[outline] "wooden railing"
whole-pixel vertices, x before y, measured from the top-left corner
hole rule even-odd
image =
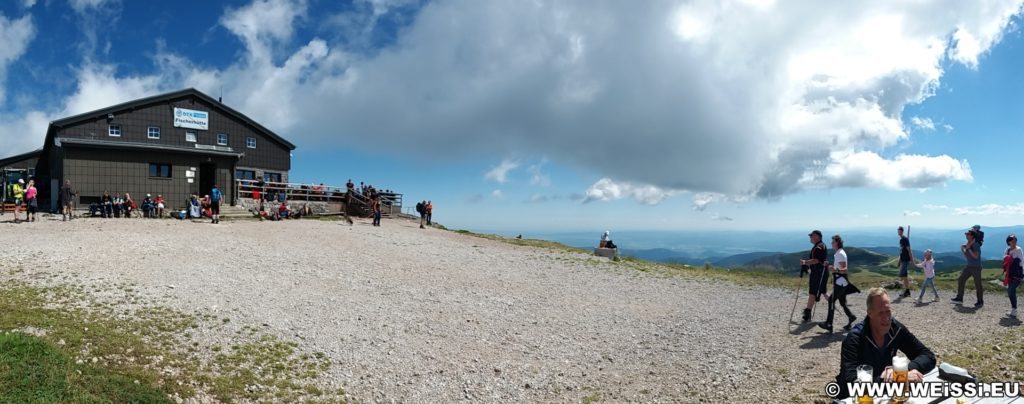
[[[268,182],[260,186],[254,180],[235,179],[236,197],[242,199],[246,198],[253,199],[258,191],[268,201],[279,201],[279,194],[284,193],[286,201],[313,201],[335,203],[339,203],[350,209],[357,207],[369,210],[370,202],[368,197],[355,190],[349,195],[348,189],[344,187],[324,186],[313,184]],[[386,192],[381,194],[382,214],[388,215],[401,212],[403,195],[398,193]]]

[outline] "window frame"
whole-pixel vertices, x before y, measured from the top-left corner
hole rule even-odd
[[[256,137],[247,137],[246,140],[246,147],[252,149],[256,149],[257,147]]]
[[[235,172],[235,179],[246,180],[255,180],[256,178],[256,171],[252,170],[236,169]],[[251,174],[252,175],[247,177],[245,176],[239,176],[239,173]]]
[[[185,140],[186,142],[197,143],[198,139],[198,132],[196,131],[185,131]],[[192,135],[192,139],[190,141],[189,139],[189,135]]]
[[[159,140],[161,137],[161,128],[158,126],[150,126],[148,127],[147,128],[147,139]],[[154,128],[155,130],[155,136],[153,136],[154,132]]]
[[[267,182],[282,183],[283,181],[282,173],[270,172],[264,172],[262,178],[263,176],[264,181]]]
[[[173,179],[173,166],[169,163],[154,163],[152,161],[149,165],[148,178],[153,179]],[[164,173],[163,168],[166,168],[166,175],[160,175]],[[154,176],[154,167],[156,172]]]
[[[113,137],[122,137],[122,130],[121,125],[117,124],[108,124],[108,136]],[[116,134],[114,134],[115,130],[116,127]]]
[[[216,137],[217,145],[222,146],[228,146],[229,142],[229,135],[225,133],[218,133]],[[223,142],[221,142],[222,136],[223,138]]]

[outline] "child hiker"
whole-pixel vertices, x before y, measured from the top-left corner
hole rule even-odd
[[[915,263],[912,265],[925,270],[925,282],[921,284],[921,294],[916,302],[921,304],[921,300],[925,298],[925,288],[931,285],[932,287],[932,293],[935,294],[935,298],[932,302],[939,302],[939,291],[935,289],[935,260],[932,256],[932,250],[925,250],[925,260],[919,263]]]
[[[914,265],[917,267],[922,268],[925,276],[924,282],[922,283],[920,295],[916,300],[916,303],[921,303],[927,287],[931,286],[934,296],[933,302],[937,302],[939,298],[937,291],[934,284],[935,271],[934,267],[935,261],[932,255],[932,251],[929,249],[924,252],[924,260]]]

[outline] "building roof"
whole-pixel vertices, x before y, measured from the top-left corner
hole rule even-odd
[[[20,154],[7,157],[0,159],[0,167],[3,167],[19,161],[21,161],[33,158],[39,158],[42,153],[43,149],[41,148],[32,151]]]
[[[296,149],[295,145],[243,114],[233,109],[213,98],[193,88],[187,88],[182,90],[147,97],[60,119],[50,122],[46,141],[48,145],[52,140],[55,129],[85,121],[93,120],[99,117],[106,117],[106,115],[166,101],[186,96],[193,96],[205,101],[229,115],[235,117],[252,126],[270,138],[278,142],[291,150]]]

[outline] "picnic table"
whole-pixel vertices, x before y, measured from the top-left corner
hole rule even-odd
[[[984,398],[967,398],[963,398],[965,404],[1024,404],[1024,398],[1020,397]],[[957,404],[957,400],[961,397],[929,397],[925,398],[921,397],[917,397],[908,399],[907,404]],[[924,375],[923,382],[944,382],[939,377],[938,365],[932,371]],[[889,398],[874,398],[874,404],[887,404],[891,401]],[[848,398],[841,401],[844,404],[852,404],[856,403],[856,398]]]

